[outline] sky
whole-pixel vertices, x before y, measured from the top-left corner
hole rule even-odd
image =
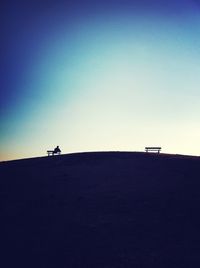
[[[59,145],[63,153],[90,151],[144,151],[144,146],[161,146],[164,153],[200,155],[200,7],[200,1],[196,0],[100,0],[47,1],[41,0],[11,1],[3,3],[0,10],[2,32],[0,74],[0,161],[41,156],[46,155],[46,151]]]

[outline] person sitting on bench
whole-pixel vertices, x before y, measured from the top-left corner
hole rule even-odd
[[[60,154],[61,152],[60,148],[58,147],[60,146],[58,146],[54,149],[53,154]]]
[[[60,154],[61,152],[60,148],[59,147],[58,145],[54,150],[47,150],[47,152],[48,156],[56,154]]]

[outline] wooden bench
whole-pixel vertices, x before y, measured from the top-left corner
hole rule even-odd
[[[159,154],[161,150],[161,147],[145,147],[145,151],[148,153],[149,152],[157,152]]]
[[[53,150],[47,150],[47,152],[48,156],[58,154],[56,155],[60,155],[61,152],[56,152]]]

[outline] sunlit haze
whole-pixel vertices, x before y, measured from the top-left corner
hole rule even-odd
[[[4,38],[3,55],[1,97],[1,121],[0,160],[4,160],[47,155],[45,151],[59,145],[63,153],[86,151],[144,151],[144,146],[161,146],[164,153],[172,153],[199,155],[200,133],[200,31],[200,5],[198,1],[138,1],[55,1],[50,1],[48,6],[42,1],[21,1],[17,4],[7,4],[1,13],[4,13]]]

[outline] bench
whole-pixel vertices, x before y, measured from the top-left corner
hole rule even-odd
[[[145,151],[148,153],[149,152],[157,152],[159,154],[161,150],[161,147],[145,147]]]
[[[48,156],[58,154],[56,155],[60,155],[61,152],[56,152],[53,150],[47,150],[47,152]]]

